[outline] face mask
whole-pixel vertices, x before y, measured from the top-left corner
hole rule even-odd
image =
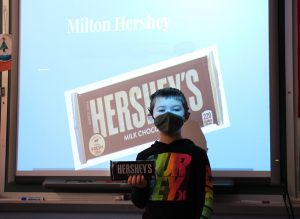
[[[184,122],[184,118],[175,114],[168,112],[166,113],[158,116],[154,119],[154,123],[155,125],[161,132],[169,134],[175,133],[182,127]]]

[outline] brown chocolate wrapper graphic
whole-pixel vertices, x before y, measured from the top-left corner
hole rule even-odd
[[[144,160],[146,161],[110,161],[110,172],[111,180],[116,181],[123,180],[127,180],[130,175],[143,175],[146,179],[150,179],[155,178],[155,165],[154,161],[150,161]]]
[[[148,115],[148,108],[150,104],[149,96],[157,90],[164,87],[175,87],[181,90],[185,95],[189,105],[191,114],[188,122],[184,125],[183,134],[193,140],[193,135],[197,139],[202,128],[212,131],[229,126],[225,97],[223,87],[215,60],[216,56],[215,48],[211,50],[208,49],[162,62],[150,67],[141,69],[110,80],[85,86],[84,89],[76,89],[69,92],[66,98],[71,100],[69,106],[72,110],[71,116],[69,115],[70,128],[73,135],[73,153],[78,154],[74,158],[78,164],[77,167],[97,158],[104,158],[97,161],[99,163],[115,159],[110,157],[121,151],[127,151],[122,155],[124,156],[134,153],[130,150],[144,144],[152,142],[158,139],[158,130],[154,125],[152,120]]]

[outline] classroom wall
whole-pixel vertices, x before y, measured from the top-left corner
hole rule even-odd
[[[15,205],[13,203],[9,204],[0,204],[0,219],[41,219],[48,219],[52,218],[59,219],[94,219],[98,218],[113,219],[136,219],[141,218],[143,211],[127,204],[111,205],[104,207],[101,205],[87,205],[83,204],[71,205],[54,204],[50,205],[28,204]],[[264,218],[269,219],[278,219],[289,218],[285,206],[279,203],[259,204],[253,203],[249,205],[243,204],[230,204],[229,201],[217,201],[214,205],[214,211],[211,219],[230,219],[228,218],[237,219],[239,218],[244,219],[253,219],[255,218],[260,219]],[[294,206],[293,212],[296,218],[300,218],[300,210],[299,206]]]
[[[138,213],[83,213],[55,213],[51,212],[45,213],[23,213],[25,212],[16,213],[12,212],[8,213],[4,212],[5,213],[0,213],[0,219],[53,219],[51,218],[60,219],[99,219],[103,218],[108,219],[140,219],[142,214]],[[213,215],[212,219],[268,219],[284,219],[288,218],[287,215],[278,215],[280,216],[272,215],[247,215],[237,214],[233,215],[231,214],[228,214],[224,215]],[[296,218],[300,218],[299,216],[294,217]]]
[[[299,178],[300,174],[299,169],[299,165],[300,155],[299,151],[300,147],[300,75],[299,64],[298,64],[300,60],[300,49],[299,45],[300,33],[300,1],[298,0],[294,3],[298,6],[294,8],[297,8],[296,17],[294,24],[294,35],[295,33],[294,47],[295,51],[294,52],[294,57],[295,65],[294,64],[295,72],[294,79],[295,81],[294,86],[295,106],[296,111],[295,122],[295,145],[297,154],[296,159],[296,175],[298,176],[297,180],[297,184],[296,185],[298,191],[300,187]]]

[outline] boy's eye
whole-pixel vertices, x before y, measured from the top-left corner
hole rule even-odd
[[[173,108],[173,111],[181,111],[181,108],[180,107],[177,107]]]

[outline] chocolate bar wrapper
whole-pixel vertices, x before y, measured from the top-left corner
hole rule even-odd
[[[130,175],[142,175],[147,179],[151,179],[155,178],[155,165],[154,161],[110,161],[110,172],[111,180],[116,181],[127,180]]]
[[[219,65],[216,47],[210,47],[174,58],[104,80],[68,91],[65,93],[73,152],[75,168],[79,169],[105,162],[118,159],[124,156],[137,153],[146,148],[154,141],[158,139],[159,132],[153,123],[153,119],[148,116],[148,108],[150,104],[149,96],[157,90],[166,87],[175,87],[179,89],[185,94],[189,107],[190,116],[182,130],[185,137],[189,138],[196,143],[201,142],[199,133],[215,131],[229,126],[229,119],[222,77]]]

